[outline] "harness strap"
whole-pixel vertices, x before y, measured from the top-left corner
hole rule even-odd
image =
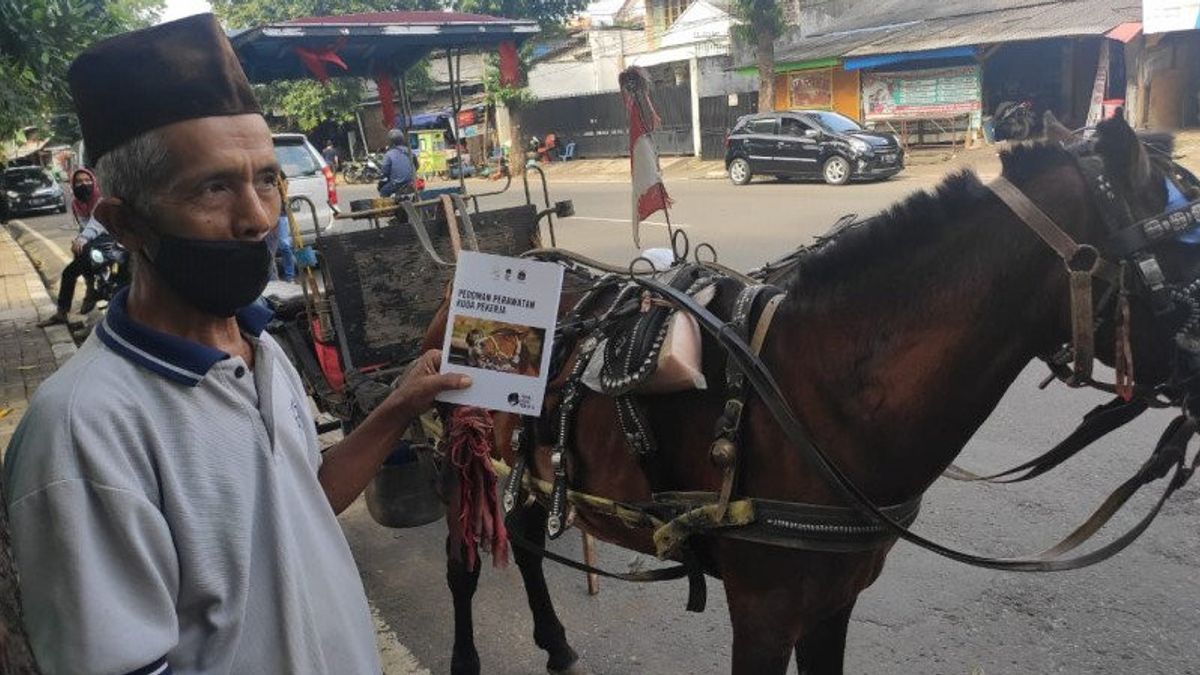
[[[835,464],[810,438],[790,407],[777,382],[761,361],[749,353],[749,349],[729,326],[690,298],[653,279],[634,278],[638,284],[651,289],[691,312],[702,328],[716,339],[738,362],[750,383],[789,441],[796,446],[836,491],[854,506],[902,539],[950,559],[985,568],[1027,572],[1077,569],[1108,559],[1128,546],[1149,526],[1169,496],[1188,481],[1200,460],[1200,455],[1188,466],[1186,459],[1187,442],[1198,432],[1196,420],[1180,416],[1169,426],[1149,459],[1126,490],[1133,490],[1164,476],[1174,467],[1174,474],[1150,513],[1123,535],[1096,549],[1076,557],[1047,559],[1048,552],[1038,556],[1021,558],[991,558],[953,549],[917,534],[884,511]],[[1073,547],[1068,536],[1067,547]]]
[[[1086,244],[1079,244],[1065,232],[1018,188],[1001,175],[988,186],[997,197],[1050,247],[1054,250],[1065,263],[1069,276],[1072,330],[1072,343],[1074,351],[1073,375],[1068,382],[1071,386],[1083,386],[1091,381],[1094,357],[1094,339],[1095,325],[1092,288],[1092,278],[1098,276],[1114,287],[1120,283],[1120,269],[1105,260],[1094,247]]]
[[[770,298],[764,307],[755,328],[750,344],[751,351],[757,356],[759,355],[769,329],[778,308],[786,296],[786,293],[780,293]]]
[[[987,475],[981,475],[952,464],[943,474],[946,478],[966,482],[1013,483],[1027,481],[1043,474],[1058,466],[1112,431],[1123,426],[1139,416],[1149,407],[1148,401],[1141,398],[1130,400],[1119,397],[1098,406],[1085,415],[1081,424],[1069,436],[1042,455],[1007,470]]]
[[[734,359],[729,358],[725,370],[727,398],[723,412],[716,422],[714,441],[710,448],[710,461],[724,472],[714,519],[719,521],[725,516],[734,488],[739,457],[737,442],[740,431],[742,415],[746,401],[745,377]],[[729,325],[745,340],[751,340],[752,328],[759,347],[751,347],[756,356],[765,337],[767,328],[783,294],[768,284],[755,283],[742,288],[735,300]],[[771,292],[775,293],[763,309],[756,324],[752,325],[753,309],[759,297]]]

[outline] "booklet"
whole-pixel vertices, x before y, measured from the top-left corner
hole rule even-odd
[[[458,258],[442,352],[441,371],[471,375],[474,383],[468,389],[445,392],[438,396],[440,401],[532,416],[540,415],[546,387],[564,269],[558,264],[461,250]]]

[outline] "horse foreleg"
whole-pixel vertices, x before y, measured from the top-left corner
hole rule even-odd
[[[581,675],[586,672],[576,653],[567,642],[564,629],[555,611],[546,583],[543,567],[543,558],[518,546],[513,546],[513,556],[522,576],[534,624],[534,639],[537,646],[548,653],[547,669],[550,673],[568,675]],[[510,521],[513,534],[540,548],[545,544],[544,523],[548,513],[541,504],[534,503],[518,511]]]
[[[465,552],[451,550],[451,538],[447,536],[447,583],[453,597],[454,621],[454,640],[451,665],[451,675],[479,675],[482,669],[474,641],[473,628],[472,603],[480,573],[480,565],[476,565],[474,570],[468,569]]]
[[[802,603],[789,588],[774,589],[760,586],[754,582],[748,583],[734,573],[726,573],[725,578],[726,593],[733,632],[732,675],[782,675],[786,673],[791,656],[800,634],[796,610]]]
[[[827,617],[804,633],[796,646],[796,661],[799,675],[841,675],[843,671],[845,648],[849,620],[855,603],[851,602],[848,606]]]

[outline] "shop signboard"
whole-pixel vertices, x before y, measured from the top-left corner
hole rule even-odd
[[[1200,0],[1143,0],[1143,32],[1147,34],[1187,30],[1200,29]]]
[[[790,73],[788,77],[789,95],[789,107],[794,108],[832,108],[832,70],[827,68]]]
[[[906,119],[923,119],[953,117],[981,111],[980,69],[978,64],[954,67],[891,72],[865,72],[862,76],[862,98],[866,120]]]

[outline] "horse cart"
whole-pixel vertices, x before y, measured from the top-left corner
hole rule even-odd
[[[353,201],[348,212],[335,211],[330,222],[315,222],[316,207],[304,196],[286,197],[294,239],[301,236],[296,222],[312,218],[313,238],[296,240],[301,286],[273,285],[266,294],[277,315],[269,329],[294,364],[323,417],[318,432],[352,429],[387,396],[393,382],[419,354],[426,330],[453,276],[454,261],[461,248],[514,256],[540,245],[543,230],[550,241],[554,240],[554,219],[572,214],[570,201],[551,202],[545,174],[536,166],[521,174],[519,189],[509,174],[501,188],[473,193],[460,175],[458,184],[394,198]],[[369,14],[308,18],[254,28],[231,37],[247,75],[256,82],[340,76],[374,79],[384,101],[383,128],[411,126],[413,117],[404,74],[420,60],[441,54],[447,59],[454,113],[462,106],[458,66],[463,52],[484,50],[506,52],[537,32],[536,23],[478,15],[437,12],[385,12]],[[382,524],[399,527],[424,524],[442,515],[426,455],[412,451],[438,435],[437,427],[429,424],[413,431],[367,491],[371,514]],[[488,208],[505,193],[523,188],[524,199],[515,206]],[[391,91],[399,97],[398,111],[392,106]]]

